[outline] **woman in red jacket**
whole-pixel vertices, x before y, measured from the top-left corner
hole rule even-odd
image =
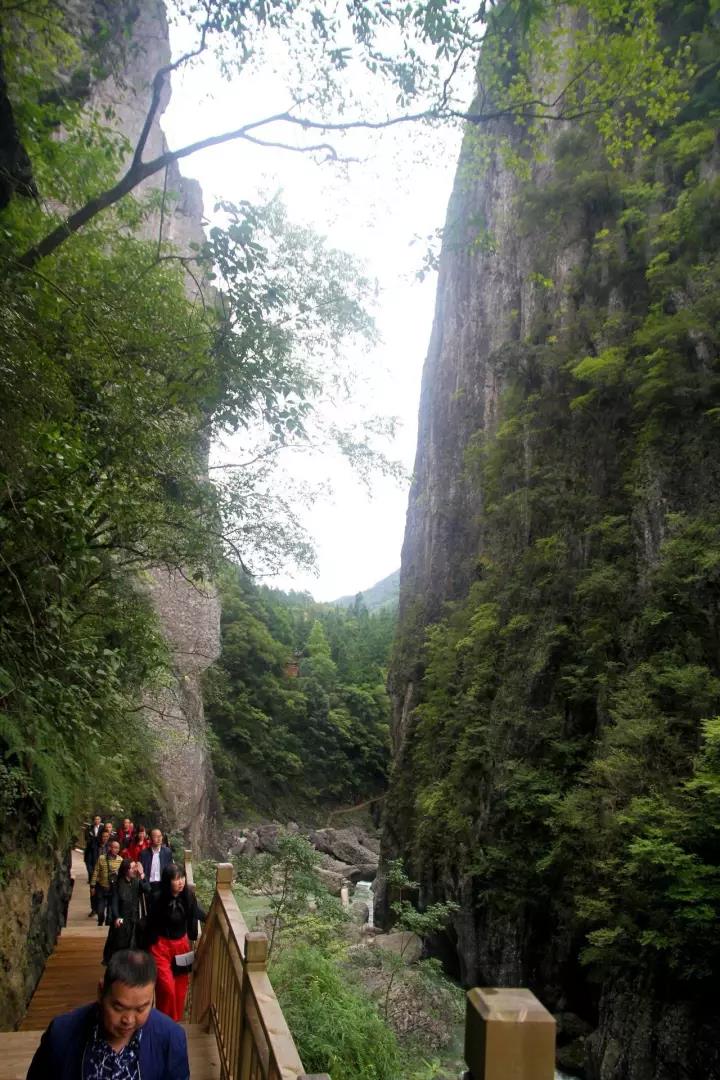
[[[122,857],[130,859],[133,862],[138,862],[140,858],[140,853],[151,846],[151,842],[148,836],[144,825],[139,825],[132,840],[121,852]]]

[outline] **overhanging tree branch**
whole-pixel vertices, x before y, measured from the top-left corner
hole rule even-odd
[[[584,118],[598,113],[599,104],[591,102],[583,107],[567,109],[557,107],[562,98],[562,93],[554,101],[530,100],[502,108],[470,112],[452,109],[446,106],[374,120],[366,119],[330,121],[294,116],[290,110],[274,114],[234,129],[198,140],[176,150],[169,150],[144,163],[136,149],[129,168],[117,183],[87,202],[15,261],[22,269],[31,269],[42,259],[53,253],[71,236],[108,208],[116,204],[145,180],[176,162],[206,149],[236,141],[244,141],[300,153],[326,152],[331,159],[338,160],[340,156],[332,145],[326,142],[298,145],[281,141],[260,139],[255,133],[272,125],[285,124],[306,132],[310,131],[343,133],[357,130],[378,131],[418,122],[456,120],[478,125],[509,117],[525,120],[540,120],[557,121]],[[152,105],[149,114],[157,106]]]

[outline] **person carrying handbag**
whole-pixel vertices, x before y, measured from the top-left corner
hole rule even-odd
[[[199,921],[205,921],[206,914],[198,903],[194,888],[187,884],[184,870],[174,863],[165,868],[162,873],[160,891],[150,909],[147,922],[147,944],[157,966],[156,1008],[178,1022],[183,1019],[185,1004],[189,982],[188,965],[191,961],[191,942],[197,941]]]

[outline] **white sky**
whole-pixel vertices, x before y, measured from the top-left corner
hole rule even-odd
[[[425,130],[410,125],[383,133],[360,134],[348,149],[364,161],[344,167],[332,163],[320,165],[307,156],[232,142],[182,161],[183,174],[196,178],[203,188],[206,215],[211,218],[215,198],[252,200],[280,189],[292,220],[311,225],[329,239],[331,245],[359,256],[380,286],[377,320],[383,343],[361,359],[369,388],[365,406],[373,412],[398,416],[402,424],[395,444],[387,449],[411,471],[414,461],[420,380],[434,313],[436,275],[430,275],[422,284],[415,279],[426,245],[414,237],[426,237],[443,225],[460,143],[459,129]],[[371,500],[340,455],[325,453],[320,463],[305,456],[286,454],[287,481],[328,477],[335,491],[332,498],[316,502],[302,519],[316,542],[319,576],[297,573],[269,579],[268,583],[284,588],[306,589],[322,601],[366,589],[399,566],[407,502],[407,486],[377,478]],[[223,81],[210,60],[174,76],[173,97],[162,122],[171,147],[236,127],[255,115],[263,116],[287,107],[290,101],[277,74],[254,75],[249,87]],[[214,450],[214,461],[233,460],[232,440]]]

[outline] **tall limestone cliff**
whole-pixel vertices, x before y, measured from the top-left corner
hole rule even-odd
[[[418,445],[402,558],[399,631],[390,678],[394,707],[394,760],[384,822],[383,858],[401,856],[420,885],[420,904],[450,898],[460,905],[446,936],[435,944],[466,985],[530,985],[560,1017],[561,1060],[598,1080],[666,1080],[720,1076],[717,995],[718,845],[714,830],[720,673],[715,560],[720,553],[717,301],[720,193],[714,76],[699,67],[688,102],[672,126],[658,132],[655,147],[612,164],[590,124],[548,124],[537,154],[509,119],[466,137],[447,217],[433,330],[422,383]],[[697,3],[674,28],[696,42],[718,31],[705,5]]]
[[[164,790],[158,793],[158,808],[168,832],[181,833],[194,851],[206,850],[211,839],[216,787],[207,741],[200,681],[203,671],[218,657],[220,646],[220,603],[215,591],[187,580],[181,573],[170,573],[161,568],[150,568],[146,585],[172,651],[174,675],[172,684],[161,694],[146,697],[145,708]],[[140,134],[151,99],[153,76],[171,60],[167,18],[162,0],[143,3],[132,25],[132,40],[121,73],[93,88],[90,104],[99,109],[110,107],[113,114],[112,126],[123,134],[133,148]],[[165,188],[170,195],[165,213],[152,215],[142,229],[150,239],[159,235],[186,254],[192,243],[203,243],[203,195],[197,182],[182,176],[176,163],[172,163],[166,175],[150,177],[140,185],[139,193]],[[160,121],[171,97],[168,81],[147,141],[145,157],[150,160],[168,149]],[[193,296],[196,286],[188,277],[188,293]]]

